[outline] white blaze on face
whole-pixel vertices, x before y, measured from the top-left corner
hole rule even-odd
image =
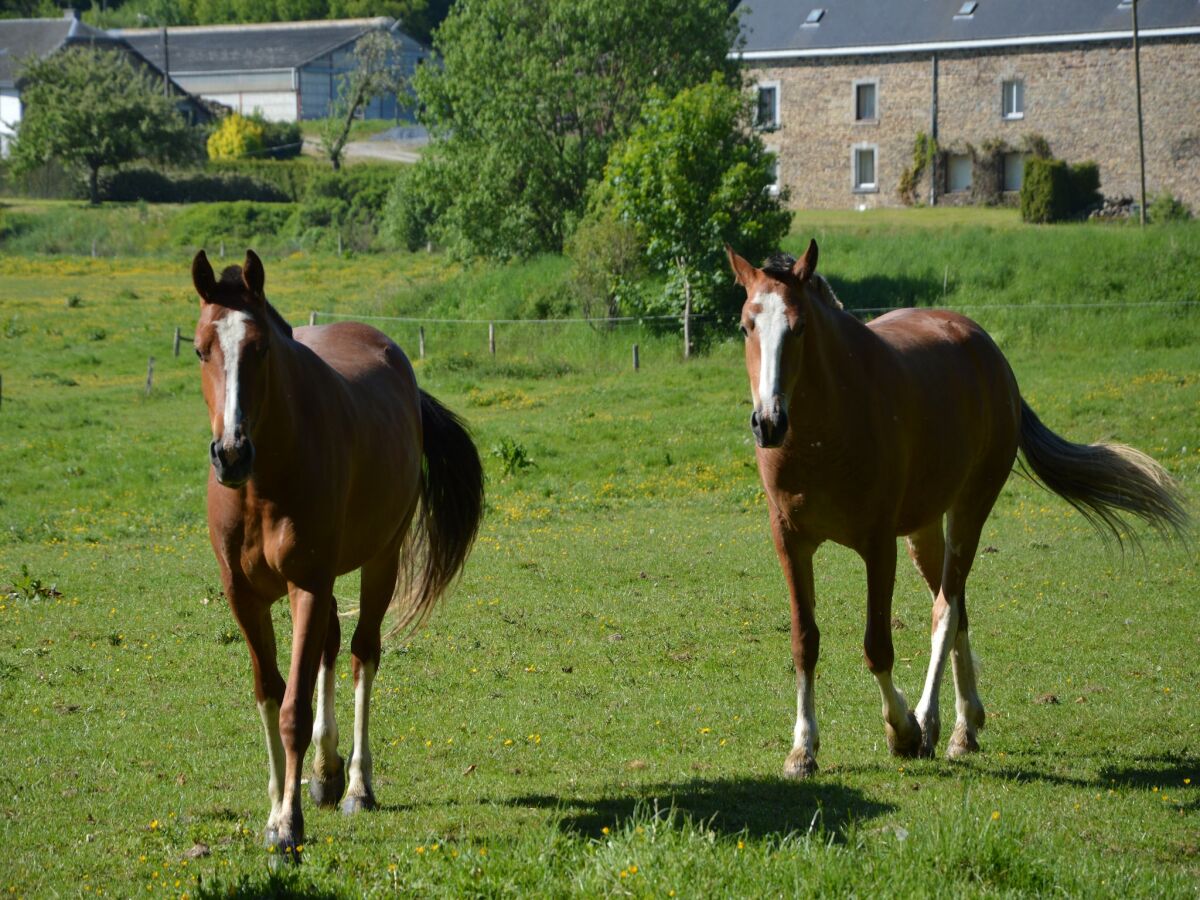
[[[238,380],[241,346],[246,334],[246,326],[251,317],[245,312],[233,311],[221,318],[216,324],[216,329],[224,363],[225,389],[223,441],[227,444],[232,441],[237,426],[242,420],[239,399],[239,384]]]
[[[757,396],[760,413],[774,414],[775,398],[779,397],[781,406],[786,409],[787,399],[781,396],[780,372],[784,339],[788,330],[788,323],[785,301],[778,293],[765,293],[758,296],[757,300],[761,308],[753,317],[755,330],[758,336],[760,348],[760,369]]]

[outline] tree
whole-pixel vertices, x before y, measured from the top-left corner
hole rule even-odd
[[[398,93],[404,88],[405,80],[400,69],[398,41],[389,33],[381,30],[369,32],[357,42],[354,53],[354,68],[340,77],[337,98],[331,103],[330,114],[321,126],[321,148],[330,160],[335,171],[340,169],[343,151],[353,123],[365,106],[377,97]]]
[[[610,149],[635,123],[650,86],[656,83],[671,95],[718,72],[731,82],[737,78],[737,65],[727,57],[736,35],[736,23],[725,0],[458,0],[434,37],[442,65],[421,67],[414,80],[424,122],[435,138],[421,164],[443,170],[437,181],[456,186],[437,227],[439,239],[462,254],[505,258],[561,249],[567,233],[584,211],[587,186],[601,176]]]
[[[772,193],[774,161],[751,126],[751,98],[715,77],[709,82],[686,89],[672,99],[656,88],[643,110],[643,120],[612,154],[593,201],[598,215],[609,209],[634,227],[652,267],[667,274],[667,294],[639,312],[684,312],[685,320],[692,312],[713,313],[731,319],[737,312],[736,297],[726,273],[723,246],[727,242],[754,260],[774,251],[790,225],[791,213],[782,207],[787,193]]]
[[[111,167],[139,159],[170,161],[185,159],[197,153],[197,139],[171,99],[162,95],[160,80],[121,51],[79,47],[69,48],[44,59],[36,59],[25,65],[19,78],[24,114],[17,131],[14,156],[18,170],[30,170],[54,158],[86,172],[90,202],[99,203],[98,177],[101,167]]]
[[[259,154],[263,151],[265,145],[264,136],[265,130],[263,126],[252,119],[233,112],[225,118],[209,137],[206,145],[209,158],[216,161],[238,159]]]

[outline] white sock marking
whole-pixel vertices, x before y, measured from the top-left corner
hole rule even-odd
[[[372,758],[369,746],[369,709],[372,685],[376,672],[376,665],[365,661],[360,668],[358,681],[355,687],[355,705],[354,744],[350,767],[347,796],[373,796],[372,783]]]
[[[333,775],[327,767],[336,764],[337,754],[338,733],[335,716],[334,697],[335,678],[333,669],[326,668],[323,662],[320,667],[317,682],[317,706],[313,730],[314,758],[313,773],[318,776]]]
[[[282,790],[285,772],[285,755],[279,728],[279,706],[274,700],[268,699],[258,704],[258,710],[263,723],[268,757],[269,778],[268,792],[272,807],[267,827],[277,827],[278,819],[282,811],[283,794]]]

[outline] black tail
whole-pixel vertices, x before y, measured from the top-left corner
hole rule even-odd
[[[1136,540],[1123,513],[1128,513],[1150,525],[1161,533],[1183,537],[1190,522],[1179,486],[1160,465],[1147,455],[1129,446],[1118,444],[1078,444],[1065,440],[1045,426],[1022,399],[1019,444],[1029,469],[1047,488],[1065,499],[1104,535],[1111,533],[1120,544],[1126,536]]]
[[[437,600],[460,573],[472,546],[483,514],[484,488],[483,468],[477,450],[461,420],[427,393],[420,391],[424,440],[420,510],[405,542],[401,560],[401,573],[396,592],[400,613],[394,632],[405,630],[414,631],[425,621]]]

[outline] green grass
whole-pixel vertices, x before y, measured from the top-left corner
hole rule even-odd
[[[196,314],[185,252],[161,258],[0,257],[0,747],[0,891],[21,895],[359,896],[400,890],[433,895],[808,896],[812,894],[1194,896],[1200,872],[1195,604],[1200,588],[1194,553],[1147,540],[1144,555],[1115,556],[1064,503],[1013,477],[987,525],[971,582],[971,621],[988,721],[981,754],[963,763],[895,760],[886,754],[877,691],[860,658],[865,585],[860,561],[837,546],[821,549],[816,573],[822,648],[817,694],[822,773],[804,785],[779,778],[795,715],[786,594],[770,542],[746,424],[748,390],[738,344],[718,339],[691,364],[678,363],[678,339],[644,333],[643,371],[628,370],[629,333],[519,337],[519,326],[499,327],[497,359],[486,354],[486,329],[428,332],[429,358],[417,364],[421,384],[471,421],[489,473],[488,514],[464,579],[419,637],[386,645],[372,721],[379,812],[350,819],[306,807],[306,865],[272,875],[260,845],[266,813],[265,764],[246,651],[221,597],[203,518],[208,429],[188,338]],[[1050,427],[1074,439],[1118,438],[1152,452],[1196,494],[1200,332],[1194,308],[1119,310],[981,310],[976,317],[998,333],[1027,397]],[[936,274],[953,258],[960,301],[1014,296],[1006,271],[1031,297],[1083,295],[1112,259],[1124,282],[1113,299],[1140,299],[1145,278],[1170,299],[1195,299],[1197,229],[1039,229],[923,223],[924,212],[871,225],[809,219],[789,247],[817,232],[824,270],[843,286],[912,270]],[[507,317],[568,275],[554,258],[507,270],[467,269],[419,256],[267,258],[268,293],[294,322],[310,311]],[[912,566],[903,563],[896,589],[897,682],[915,697],[928,654],[928,599]],[[504,477],[504,441],[535,462]],[[344,747],[350,733],[351,695],[337,697]],[[338,583],[342,608],[353,607],[357,580]],[[144,395],[147,356],[156,356],[154,390]],[[185,333],[181,358],[169,352],[174,327]],[[275,614],[286,654],[287,611]],[[941,716],[953,716],[948,682]]]

